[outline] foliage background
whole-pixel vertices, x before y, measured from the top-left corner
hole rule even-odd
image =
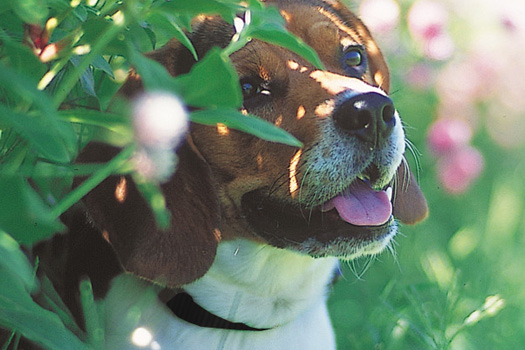
[[[493,7],[483,0],[475,2],[391,0],[367,0],[360,3],[348,2],[348,6],[361,14],[383,46],[393,74],[392,96],[403,119],[416,156],[408,156],[432,208],[429,220],[415,227],[403,227],[393,256],[386,253],[372,260],[357,261],[345,269],[343,279],[335,287],[329,303],[340,349],[518,349],[525,343],[524,276],[525,222],[523,218],[525,187],[523,82],[519,79],[525,28],[523,7],[507,0]],[[179,94],[185,102],[205,108],[206,113],[189,117],[210,123],[223,122],[276,141],[293,144],[297,141],[250,118],[243,119],[233,111],[241,104],[238,81],[226,57],[250,36],[284,44],[316,63],[316,56],[284,31],[276,12],[266,11],[255,1],[248,1],[254,18],[232,45],[207,57],[185,80],[171,79],[159,66],[140,55],[176,36],[181,41],[191,18],[201,12],[219,13],[233,23],[234,14],[240,10],[237,0],[160,1],[136,0],[124,1],[0,0],[0,324],[16,331],[9,342],[15,349],[21,335],[42,343],[48,349],[96,348],[102,343],[100,304],[94,303],[88,282],[81,285],[87,330],[80,331],[48,282],[34,279],[34,269],[20,249],[20,245],[31,245],[63,229],[58,217],[108,174],[131,172],[130,162],[137,145],[128,116],[129,106],[123,105],[119,113],[108,111],[109,103],[132,63],[143,76],[149,89],[163,88]],[[436,120],[460,119],[473,136],[460,146],[476,150],[483,158],[483,171],[463,179],[465,186],[459,191],[451,191],[443,174],[447,158],[457,153],[439,154],[426,138]],[[109,164],[83,167],[70,164],[79,150],[92,138],[123,147],[123,152]],[[151,203],[158,203],[157,183],[140,179],[144,193]],[[72,177],[79,174],[91,175],[86,186],[70,193]],[[156,207],[159,219],[166,218],[161,205]],[[416,3],[424,9],[411,18]]]

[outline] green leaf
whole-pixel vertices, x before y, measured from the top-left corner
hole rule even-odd
[[[11,128],[19,134],[24,139],[37,151],[43,156],[52,161],[63,163],[70,162],[72,150],[67,147],[57,129],[49,123],[49,119],[42,115],[36,117],[26,114],[17,113],[0,104],[0,125]]]
[[[84,22],[86,21],[88,17],[88,13],[86,8],[85,5],[82,4],[74,8],[73,12],[74,16],[80,20],[80,21]]]
[[[1,158],[0,167],[0,171],[5,174],[15,174],[21,167],[23,165],[26,158],[30,152],[30,147],[26,144],[20,144],[18,136],[13,132],[14,136],[7,136],[11,133],[9,131],[6,133],[2,131],[2,144],[3,148],[0,151],[0,160]]]
[[[103,56],[97,56],[92,62],[93,67],[99,70],[101,70],[112,78],[115,79],[114,74],[112,68]]]
[[[92,348],[97,349],[103,348],[104,342],[104,329],[100,322],[99,309],[95,303],[91,281],[83,280],[80,284],[81,303],[88,337],[88,342]]]
[[[299,38],[292,34],[284,31],[278,27],[269,26],[263,28],[259,28],[253,31],[250,31],[251,36],[269,43],[284,47],[298,54],[320,69],[324,70],[325,68],[316,51],[314,50]]]
[[[45,349],[60,350],[67,344],[67,349],[76,350],[88,350],[87,346],[82,341],[66,328],[58,316],[54,313],[44,309],[34,302],[30,294],[36,285],[33,279],[32,267],[19,248],[17,243],[4,232],[0,230],[0,281],[0,325],[11,330],[15,330],[28,339],[39,344]]]
[[[48,12],[47,3],[45,0],[25,0],[21,1],[11,1],[11,5],[13,10],[24,22],[32,24],[39,24],[43,22],[48,16]]]
[[[11,68],[0,65],[0,88],[4,88],[11,95],[17,98],[18,106],[21,110],[27,110],[31,108],[36,111],[37,116],[33,117],[28,114],[24,114],[11,110],[4,105],[0,105],[0,123],[12,127],[45,157],[52,161],[64,163],[69,162],[73,156],[76,150],[76,135],[75,131],[71,125],[67,123],[63,123],[57,120],[57,114],[52,102],[46,93],[36,89],[36,83],[23,74],[14,72]]]
[[[196,64],[188,74],[176,78],[181,95],[187,104],[197,107],[226,107],[239,108],[242,104],[242,94],[239,83],[239,78],[229,58],[225,56],[219,48],[214,48],[200,61]]]
[[[86,69],[85,69],[80,78],[80,82],[82,87],[82,90],[87,94],[94,97],[98,97],[97,96],[95,89],[95,82],[94,78],[93,71],[90,66]],[[73,56],[70,60],[74,67],[78,67],[80,60],[80,56]]]
[[[51,214],[51,210],[42,200],[26,181],[20,177],[0,175],[0,215],[0,228],[8,232],[19,242],[25,244],[31,244],[47,238],[63,229],[63,225]]]
[[[276,7],[269,7],[261,11],[258,10],[254,11],[252,16],[253,20],[248,27],[248,31],[247,35],[270,43],[284,47],[298,54],[313,64],[320,69],[324,69],[324,66],[317,53],[312,48],[299,38],[287,31],[284,20]]]
[[[186,47],[192,54],[195,60],[199,60],[196,51],[191,42],[185,33],[181,26],[184,26],[184,23],[178,23],[179,17],[173,15],[169,13],[161,12],[155,12],[150,15],[149,19],[148,19],[157,30],[161,30],[165,32],[170,38],[173,37]]]
[[[36,289],[37,285],[34,278],[33,268],[27,259],[25,255],[20,249],[19,244],[10,236],[2,230],[0,230],[0,270],[9,275],[11,279],[16,279],[17,284],[27,292],[25,293],[30,293]]]
[[[146,90],[164,90],[173,92],[177,92],[178,86],[175,81],[175,80],[161,64],[145,56],[133,49],[129,49],[129,60],[141,78]]]
[[[74,333],[79,336],[84,336],[84,333],[77,324],[71,312],[64,303],[57,291],[48,277],[44,275],[40,279],[40,289],[39,293],[33,296],[33,299],[41,306],[47,310],[51,311],[58,315],[65,326]]]
[[[132,129],[129,118],[122,114],[119,114],[99,111],[90,109],[78,108],[74,109],[64,110],[58,112],[59,119],[72,123],[78,123],[88,125],[101,127],[121,135],[127,138],[131,139],[132,133]]]
[[[127,43],[132,43],[133,45],[138,51],[143,52],[151,51],[155,48],[156,40],[152,38],[152,32],[147,30],[145,24],[142,22],[131,22],[128,27],[125,33]]]
[[[27,75],[30,79],[33,78],[36,80],[40,79],[46,71],[46,67],[32,51],[28,46],[21,43],[15,42],[6,36],[0,35],[0,41],[2,41],[2,56],[8,58],[11,67],[18,72],[22,72]]]
[[[221,49],[215,48],[210,51],[203,59],[193,66],[192,70],[187,74],[173,78],[161,64],[140,54],[134,50],[130,50],[130,60],[139,74],[147,90],[164,90],[172,92],[181,96],[184,100],[186,104],[196,107],[228,107],[239,108],[242,103],[242,94],[240,89],[238,76],[229,58],[223,55]]]
[[[150,24],[146,22],[142,22],[138,25],[140,25],[146,33],[150,40],[151,45],[154,50],[156,47],[157,42],[157,38],[155,33]]]
[[[224,109],[212,109],[192,112],[190,115],[190,119],[194,122],[209,125],[215,125],[218,123],[222,123],[231,128],[236,129],[251,134],[268,141],[276,142],[296,147],[301,147],[304,145],[293,136],[284,130],[258,117],[250,115],[245,115],[236,110],[228,109],[222,108]]]

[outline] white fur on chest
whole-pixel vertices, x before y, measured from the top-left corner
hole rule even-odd
[[[106,336],[108,349],[122,349],[247,350],[269,349],[326,350],[335,349],[334,337],[326,306],[327,287],[338,261],[333,258],[315,259],[295,253],[243,240],[221,242],[214,264],[204,277],[184,287],[197,303],[212,313],[233,322],[240,322],[256,328],[272,328],[264,331],[232,331],[199,327],[176,318],[170,310],[155,298],[145,297],[149,285],[131,276],[122,277],[123,283],[116,283],[106,298]],[[123,328],[123,319],[137,303],[147,303],[145,311],[130,322],[127,328],[144,330],[152,336],[146,346],[140,346]]]

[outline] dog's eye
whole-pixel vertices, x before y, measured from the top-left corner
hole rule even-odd
[[[361,47],[352,47],[344,52],[342,56],[342,65],[348,75],[355,77],[361,77],[366,71],[367,66],[366,61],[366,55]]]
[[[260,93],[260,86],[256,85],[252,82],[246,81],[245,82],[241,81],[241,86],[243,97],[244,99],[248,99],[255,96],[259,93]]]
[[[362,54],[360,50],[355,49],[350,51],[346,52],[343,59],[344,63],[347,67],[353,67],[361,65],[363,61],[363,59]]]
[[[252,108],[268,100],[266,99],[271,96],[270,90],[267,83],[259,79],[247,78],[243,78],[240,82],[245,108]]]

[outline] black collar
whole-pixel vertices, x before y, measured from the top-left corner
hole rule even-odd
[[[254,328],[242,323],[235,323],[224,319],[209,312],[196,303],[190,295],[184,292],[178,294],[167,302],[167,306],[171,309],[174,314],[181,319],[188,322],[201,327],[232,330],[253,331],[263,331],[269,329],[262,329]]]

